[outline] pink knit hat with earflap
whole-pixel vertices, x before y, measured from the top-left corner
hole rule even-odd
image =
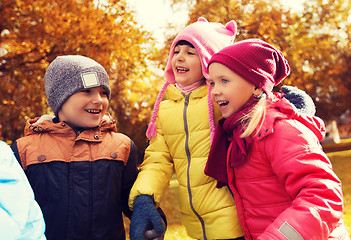
[[[177,43],[182,40],[188,41],[190,43],[194,46],[200,58],[203,76],[208,80],[208,64],[213,54],[234,42],[235,36],[238,29],[234,20],[229,21],[225,26],[219,23],[209,22],[204,18],[200,17],[197,22],[192,23],[177,35],[172,44],[164,75],[165,75],[166,81],[159,94],[156,100],[151,121],[146,132],[147,139],[151,139],[157,135],[156,123],[155,124],[160,102],[169,84],[175,84],[176,82],[171,63],[174,53],[174,49]],[[209,121],[211,133],[211,141],[214,133],[213,107],[211,97],[211,87],[209,87],[208,99],[209,117]]]
[[[213,55],[209,64],[216,62],[220,63],[231,69],[233,71],[255,86],[261,89],[266,93],[268,97],[272,97],[272,89],[287,77],[290,72],[290,67],[287,60],[284,58],[283,53],[271,45],[259,39],[248,39],[236,43],[223,49],[217,53]]]

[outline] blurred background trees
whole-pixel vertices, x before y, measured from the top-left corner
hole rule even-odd
[[[238,23],[238,33],[236,41],[251,38],[259,38],[272,44],[283,52],[288,60],[291,67],[291,75],[281,84],[293,85],[305,90],[313,99],[317,108],[317,115],[326,120],[334,120],[351,108],[351,99],[349,95],[351,88],[351,6],[351,0],[308,0],[304,5],[304,10],[300,12],[293,12],[289,9],[283,7],[280,1],[266,0],[176,0],[172,0],[173,4],[187,3],[190,10],[190,19],[188,23],[196,21],[200,16],[204,16],[210,21],[225,23],[233,19]]]
[[[1,138],[10,142],[23,135],[23,128],[26,120],[50,112],[46,101],[43,78],[47,67],[58,55],[77,54],[90,57],[102,64],[109,73],[112,92],[112,97],[110,103],[110,112],[118,120],[120,129],[130,134],[135,140],[145,144],[144,131],[145,119],[150,107],[146,104],[152,102],[156,92],[153,81],[154,77],[148,67],[148,58],[154,50],[154,41],[149,33],[141,29],[139,24],[135,20],[134,12],[128,7],[126,1],[62,0],[1,0],[0,5],[0,77],[1,81],[0,94],[0,116]],[[135,131],[134,125],[143,126]]]
[[[156,48],[155,41],[147,31],[136,21],[135,14],[126,0],[0,0],[0,138],[10,143],[22,135],[25,120],[50,112],[46,101],[43,78],[48,65],[56,56],[66,54],[79,54],[93,58],[104,66],[110,75],[112,92],[110,111],[117,120],[119,130],[128,135],[134,140],[142,153],[147,143],[144,135],[158,91],[163,83],[162,73],[168,56],[170,44],[175,36],[169,36],[162,48]],[[189,25],[203,15],[210,21],[220,22],[224,24],[233,19],[238,23],[237,41],[249,38],[260,38],[272,44],[283,51],[291,66],[291,74],[283,83],[296,86],[306,91],[314,100],[317,107],[317,115],[326,120],[336,119],[351,108],[351,100],[349,96],[351,87],[351,48],[350,43],[351,21],[351,4],[349,0],[307,0],[302,11],[294,12],[282,6],[279,0],[171,0],[172,4],[187,4],[189,11]]]

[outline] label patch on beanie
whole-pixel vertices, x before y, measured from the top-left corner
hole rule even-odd
[[[84,88],[89,88],[93,87],[100,86],[98,78],[96,73],[95,72],[91,72],[89,73],[85,73],[81,74],[82,81],[84,86]]]

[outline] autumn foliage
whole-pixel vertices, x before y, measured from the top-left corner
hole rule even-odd
[[[260,38],[272,44],[283,51],[291,67],[291,75],[282,83],[296,86],[306,91],[313,99],[317,107],[317,115],[326,120],[338,119],[341,114],[351,110],[350,92],[351,86],[351,10],[351,2],[347,0],[309,0],[305,2],[303,11],[295,12],[282,5],[280,1],[270,0],[180,0],[172,0],[175,6],[180,3],[187,3],[190,10],[190,15],[189,23],[196,21],[201,15],[211,21],[220,22],[224,24],[232,19],[236,21],[238,25],[237,41],[249,38]]]
[[[112,94],[110,105],[110,111],[117,120],[119,130],[129,135],[136,143],[140,150],[141,154],[147,143],[144,135],[157,93],[164,80],[154,69],[158,65],[161,71],[167,59],[169,46],[174,36],[168,39],[164,49],[157,49],[150,33],[144,30],[136,20],[135,14],[126,0],[0,0],[0,138],[10,143],[23,134],[25,120],[50,112],[45,97],[43,77],[48,64],[57,56],[67,54],[79,54],[93,58],[104,66],[110,75]],[[189,23],[196,21],[198,17],[203,16],[209,20],[224,23],[234,19],[238,25],[237,40],[255,37],[267,41],[283,51],[291,66],[292,72],[284,84],[297,86],[307,92],[314,100],[317,107],[317,115],[326,120],[335,119],[351,107],[351,103],[349,95],[351,87],[351,76],[350,72],[351,60],[350,41],[351,23],[350,0],[314,0],[306,1],[303,11],[295,12],[281,5],[279,1],[259,0],[173,0],[174,5],[185,2],[189,9]]]
[[[121,130],[132,134],[133,125],[143,122],[151,108],[147,103],[154,97],[150,72],[148,68],[147,60],[153,49],[154,42],[148,32],[144,31],[134,19],[136,14],[127,6],[126,1],[60,0],[3,0],[0,4],[0,31],[1,35],[0,50],[0,66],[1,88],[0,115],[1,138],[10,142],[22,135],[24,124],[26,120],[50,111],[46,102],[43,79],[46,69],[51,61],[57,56],[67,54],[78,54],[90,57],[103,65],[109,73],[112,92],[112,98],[110,104],[110,111],[118,119]],[[144,129],[138,128],[138,133],[143,136]],[[140,142],[146,142],[143,138]]]

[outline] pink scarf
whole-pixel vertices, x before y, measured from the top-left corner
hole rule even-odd
[[[251,145],[251,137],[244,138],[240,138],[240,136],[243,132],[243,126],[239,119],[244,115],[248,113],[256,104],[259,100],[257,98],[251,97],[238,111],[226,119],[224,118],[220,119],[216,127],[213,141],[205,169],[205,174],[218,180],[217,187],[220,188],[228,183],[227,168],[227,152],[229,147],[231,149],[228,155],[228,164],[230,168],[234,168],[246,163],[247,155]]]
[[[181,91],[185,94],[189,93],[190,92],[191,92],[201,86],[205,84],[205,79],[202,79],[194,83],[187,86],[181,86],[180,84],[176,83],[175,86]]]

